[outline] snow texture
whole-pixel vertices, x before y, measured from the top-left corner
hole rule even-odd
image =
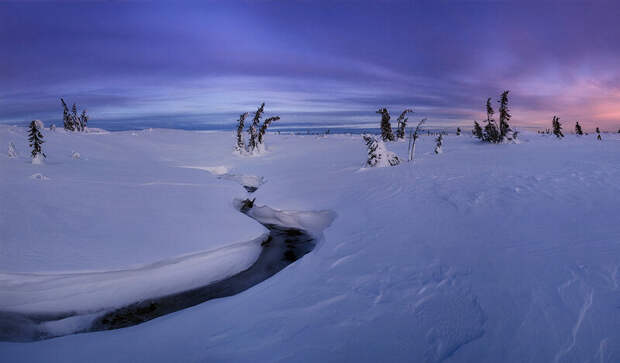
[[[267,280],[235,296],[215,300],[126,329],[72,335],[31,343],[0,342],[0,362],[219,361],[250,362],[350,361],[365,362],[620,362],[620,243],[619,205],[620,185],[620,135],[609,133],[599,142],[595,135],[566,135],[561,143],[548,136],[520,132],[521,144],[483,144],[468,136],[444,136],[450,151],[436,158],[434,137],[423,135],[416,142],[416,162],[359,173],[359,165],[368,152],[358,136],[344,135],[313,136],[269,135],[270,152],[259,158],[244,158],[231,154],[229,132],[158,131],[69,134],[60,131],[45,134],[47,163],[39,166],[0,157],[0,206],[0,232],[0,266],[4,309],[59,309],[110,304],[117,286],[123,294],[146,294],[157,286],[130,276],[141,268],[198,254],[227,250],[259,238],[266,232],[260,224],[237,211],[234,200],[246,198],[244,188],[217,177],[226,174],[261,176],[267,181],[255,193],[257,208],[251,212],[262,220],[325,229],[316,249]],[[90,281],[92,289],[83,291],[63,278],[59,294],[44,290],[48,276],[108,277],[119,274],[118,286],[111,278],[105,287]],[[0,145],[15,140],[17,152],[28,154],[24,128],[0,126]],[[161,283],[172,289],[192,282],[194,268],[210,269],[200,263],[177,275],[165,269]],[[44,327],[58,335],[92,317],[83,315]],[[88,150],[88,163],[72,163],[71,150]],[[274,214],[273,210],[324,211],[306,218],[300,215]],[[181,165],[227,166],[215,175]],[[407,155],[407,143],[389,143],[391,151],[402,157]],[[51,177],[45,182],[28,178],[36,172]],[[230,258],[251,259],[251,253],[230,254]],[[26,300],[19,290],[33,294]],[[242,268],[240,262],[225,266]]]
[[[38,153],[32,159],[31,163],[34,165],[40,165],[44,164],[45,158],[42,154]]]

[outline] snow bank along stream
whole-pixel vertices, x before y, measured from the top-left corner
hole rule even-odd
[[[268,233],[254,240],[219,249],[166,260],[131,270],[90,273],[42,274],[1,274],[0,283],[11,290],[5,294],[9,301],[0,304],[0,341],[34,341],[78,333],[116,329],[136,325],[161,316],[217,298],[232,296],[248,289],[272,276],[311,251],[322,237],[322,231],[330,225],[336,215],[330,211],[319,211],[305,212],[276,210],[265,206],[254,206],[254,200],[235,201],[237,209],[265,226]],[[241,258],[248,267],[239,272],[231,274],[225,267],[227,262],[239,267]],[[197,274],[206,273],[209,278],[203,279]],[[197,280],[208,283],[196,286]]]

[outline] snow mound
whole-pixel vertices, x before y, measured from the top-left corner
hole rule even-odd
[[[85,127],[85,132],[89,134],[110,134],[110,132],[106,130],[99,128],[95,128],[87,127],[86,129]]]
[[[42,131],[44,128],[44,123],[40,120],[34,120],[36,126],[38,130]]]
[[[17,156],[17,154],[14,143],[12,142],[10,142],[8,148],[8,157],[11,158],[16,158]]]
[[[248,187],[257,188],[266,182],[266,180],[262,176],[248,175],[228,174],[224,174],[219,176],[219,178],[225,180],[229,180],[237,182],[243,186]]]
[[[268,235],[266,231],[262,236],[250,241],[227,246],[214,250],[176,257],[130,269],[109,271],[41,274],[21,273],[0,273],[0,311],[4,313],[35,314],[55,314],[82,315],[108,311],[138,301],[167,295],[201,286],[224,279],[246,269],[257,259],[261,249],[260,245]]]
[[[33,156],[32,163],[32,164],[36,165],[40,165],[44,164],[44,157],[40,154],[36,154],[34,158]]]
[[[226,174],[229,172],[229,168],[226,166],[221,165],[219,166],[180,166],[183,168],[188,168],[192,169],[203,170],[208,172],[214,175],[218,176]]]
[[[249,187],[253,189],[257,189],[260,186],[266,182],[265,178],[261,176],[251,175],[237,174],[231,173],[231,169],[229,167],[221,165],[222,166],[181,166],[184,168],[188,168],[202,170],[206,171],[216,176],[220,179],[234,181],[240,184],[245,187]]]
[[[41,180],[49,180],[50,178],[40,173],[36,173],[32,175],[31,174],[30,179]]]
[[[278,210],[265,206],[255,206],[246,213],[251,217],[264,224],[271,224],[291,228],[301,229],[313,234],[320,234],[325,229],[330,226],[336,217],[336,213],[328,210],[318,211],[292,211]],[[241,201],[237,200],[240,206]]]
[[[368,148],[368,158],[366,162],[366,167],[382,167],[395,166],[400,164],[400,160],[396,154],[388,150],[384,142],[380,140],[373,136],[367,135],[363,135],[363,138]]]

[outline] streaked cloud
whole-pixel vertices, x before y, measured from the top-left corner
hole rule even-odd
[[[580,121],[586,126],[619,127],[620,75],[616,63],[620,56],[619,4],[610,1],[474,2],[413,1],[409,2],[242,2],[90,2],[86,3],[54,2],[0,3],[0,70],[0,122],[20,122],[35,118],[60,121],[59,96],[89,109],[94,123],[103,126],[128,122],[137,127],[159,126],[182,127],[233,122],[239,113],[253,110],[260,101],[267,101],[268,111],[286,115],[280,124],[376,122],[375,110],[382,105],[396,112],[405,107],[415,107],[418,117],[427,117],[437,125],[467,125],[483,116],[485,98],[498,96],[503,89],[510,89],[514,124],[526,126],[546,126],[556,113],[565,121]]]

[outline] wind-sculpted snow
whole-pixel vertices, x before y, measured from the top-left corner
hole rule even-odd
[[[467,134],[445,136],[441,158],[434,154],[435,137],[424,134],[416,141],[416,162],[358,172],[368,152],[359,135],[269,135],[269,152],[256,159],[232,155],[230,133],[165,130],[87,136],[45,132],[46,164],[30,165],[22,128],[0,128],[0,146],[15,142],[18,158],[0,157],[0,207],[0,235],[0,269],[4,272],[127,269],[130,261],[143,264],[194,251],[213,250],[259,237],[262,227],[236,210],[233,200],[249,198],[239,180],[228,182],[217,177],[226,174],[262,176],[266,181],[250,198],[257,197],[252,213],[263,221],[284,222],[308,228],[325,226],[330,216],[338,216],[324,232],[324,237],[310,253],[261,283],[235,295],[210,301],[127,329],[73,335],[25,344],[0,342],[0,360],[9,362],[208,361],[261,362],[353,361],[358,362],[620,362],[620,243],[619,205],[620,185],[620,135],[608,133],[599,142],[594,134],[557,138],[522,131],[519,144],[483,145]],[[406,161],[407,142],[388,143],[388,149]],[[325,211],[303,218],[291,213],[275,215],[272,210]],[[28,178],[36,172],[51,178],[45,182]],[[210,173],[178,166],[209,166]],[[80,161],[71,159],[71,150],[80,150]],[[138,306],[137,312],[149,311],[150,306]]]
[[[247,214],[264,224],[269,224],[282,225],[291,228],[298,228],[313,233],[319,234],[333,223],[336,216],[334,212],[329,210],[317,211],[297,211],[275,210],[267,206],[255,206],[247,212]]]
[[[485,316],[477,298],[463,282],[463,277],[467,281],[468,276],[455,274],[448,270],[445,274],[440,270],[440,274],[425,284],[419,293],[419,298],[413,306],[415,316],[413,323],[416,328],[415,339],[425,340],[426,346],[424,353],[425,361],[430,362],[436,362],[443,361],[457,351],[461,346],[481,337],[484,333]]]
[[[266,234],[254,240],[210,251],[172,258],[132,269],[112,271],[55,274],[1,273],[0,278],[0,339],[6,340],[37,339],[78,332],[86,330],[93,319],[104,312],[150,298],[167,295],[191,289],[224,279],[246,269],[255,261],[261,250],[260,244],[267,238]]]
[[[260,186],[266,182],[265,178],[261,176],[252,175],[236,174],[229,171],[228,167],[224,166],[207,167],[197,166],[182,166],[185,168],[195,169],[207,171],[216,176],[220,179],[234,181],[240,184],[250,193],[255,192]]]
[[[167,260],[130,270],[86,273],[50,274],[0,274],[0,340],[29,341],[89,331],[115,329],[138,324],[212,299],[234,295],[261,282],[312,250],[316,240],[335,218],[330,212],[283,212],[264,206],[252,208],[246,213],[265,225],[270,232],[261,238],[244,243],[215,250]],[[299,228],[308,227],[307,231]]]

